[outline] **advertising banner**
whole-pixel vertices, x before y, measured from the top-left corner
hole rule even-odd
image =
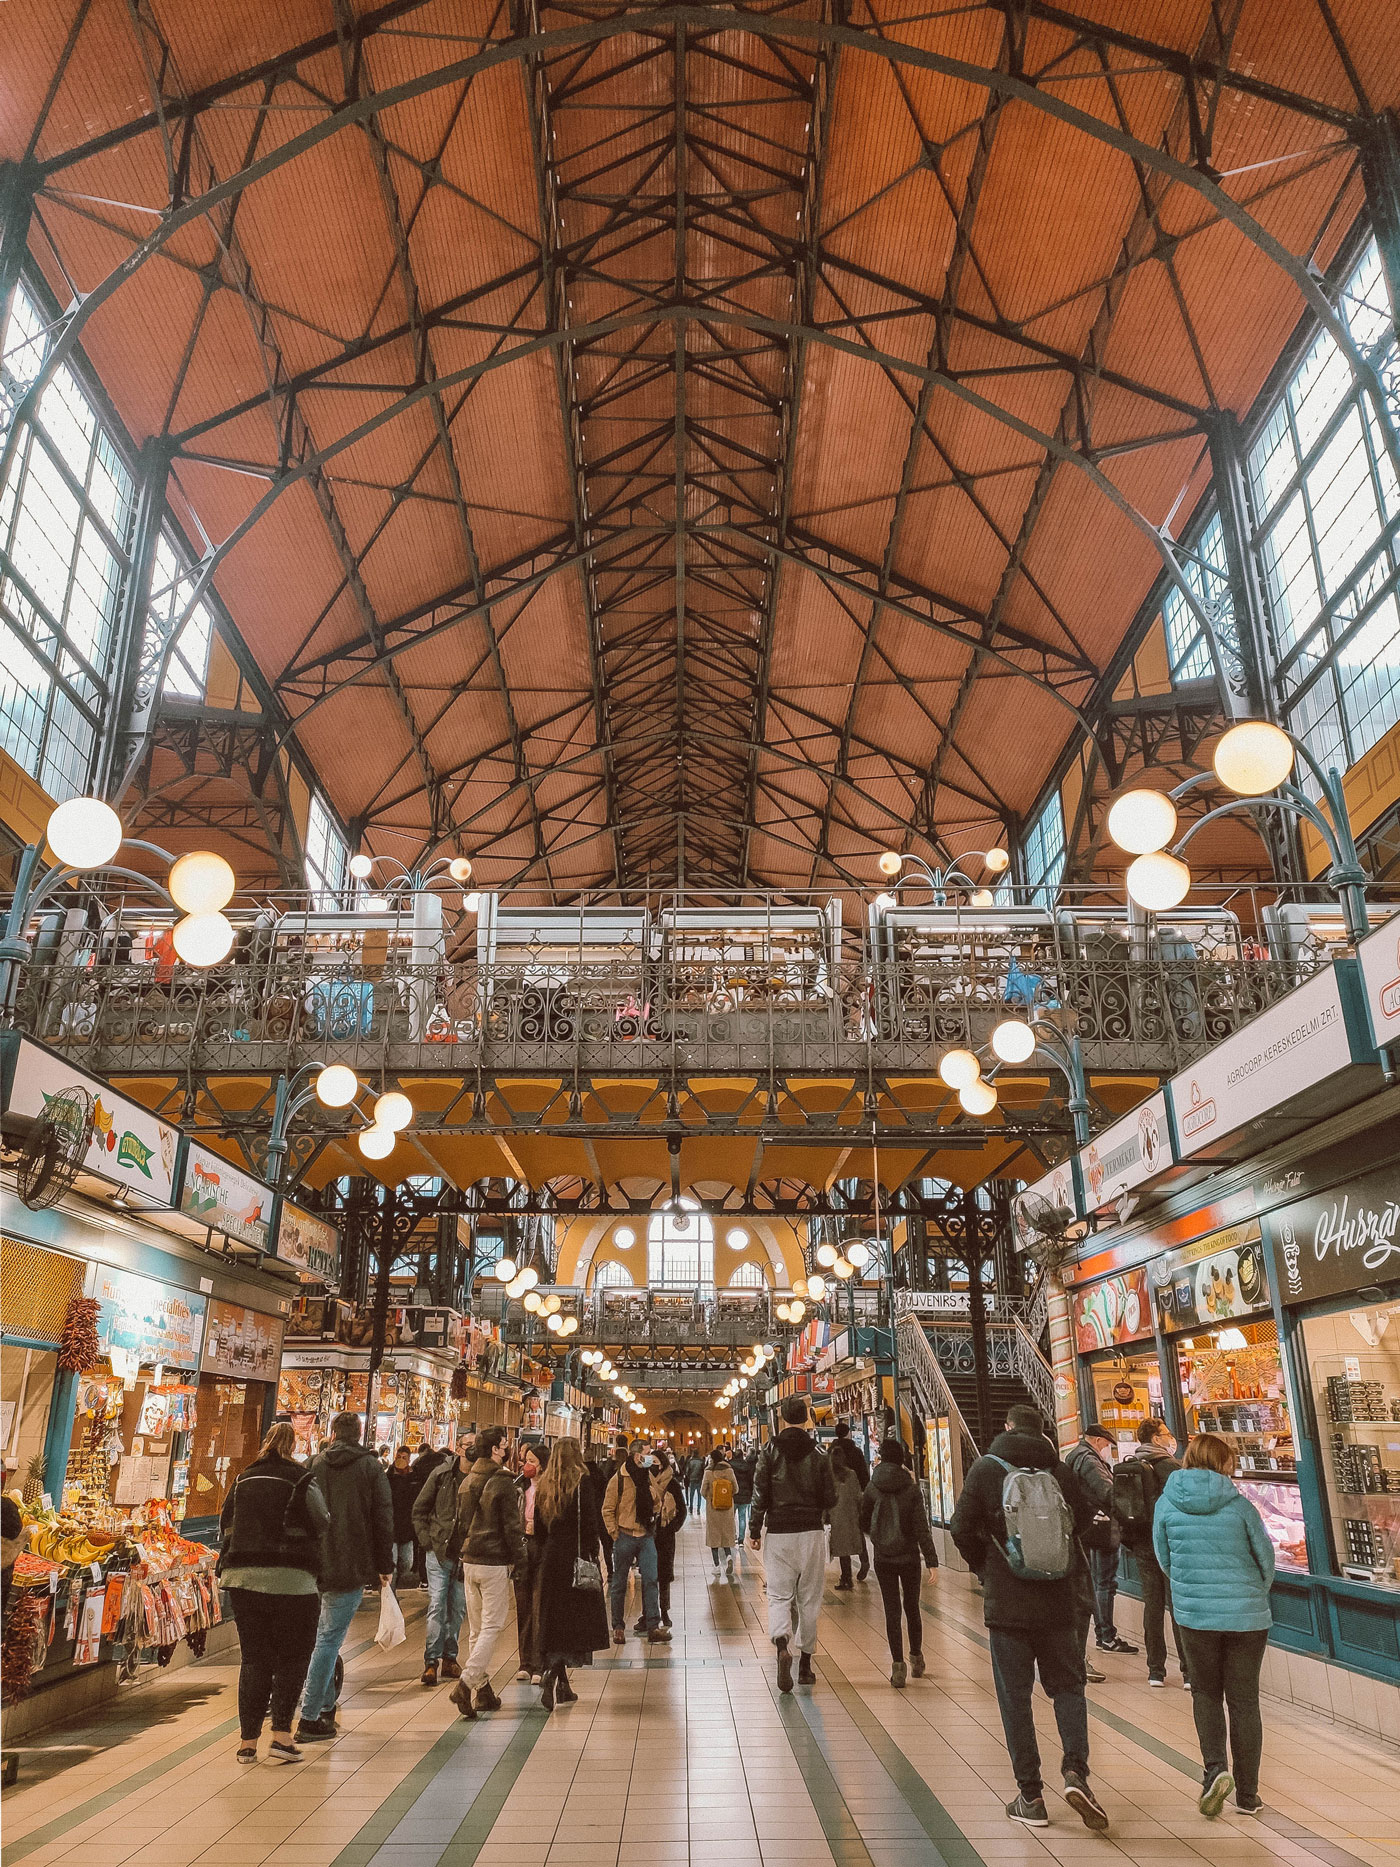
[[[1256,1220],[1214,1233],[1157,1261],[1149,1270],[1163,1327],[1167,1332],[1209,1327],[1247,1316],[1267,1307],[1270,1300],[1260,1223]]]
[[[1073,1319],[1076,1347],[1083,1354],[1150,1336],[1153,1332],[1152,1304],[1146,1269],[1137,1267],[1076,1291],[1073,1298]]]
[[[9,1109],[21,1115],[40,1116],[51,1099],[73,1088],[82,1088],[95,1099],[95,1117],[87,1151],[80,1170],[132,1191],[146,1207],[170,1207],[179,1131],[140,1106],[114,1093],[108,1085],[77,1070],[64,1059],[24,1039],[19,1045]]]
[[[1110,1205],[1172,1163],[1174,1157],[1171,1148],[1165,1096],[1161,1091],[1106,1129],[1078,1154],[1080,1177],[1087,1209],[1092,1211]]]
[[[1400,1043],[1400,914],[1396,914],[1359,944],[1356,949],[1374,1038],[1379,1047]]]
[[[178,1211],[213,1230],[265,1253],[269,1250],[273,1192],[227,1160],[192,1141],[188,1143]]]
[[[1298,1095],[1301,1090],[1321,1084],[1354,1062],[1335,964],[1315,976],[1209,1051],[1169,1084],[1176,1124],[1179,1155],[1183,1160]]]
[[[339,1235],[335,1227],[322,1218],[306,1211],[285,1199],[281,1203],[275,1256],[296,1268],[306,1280],[317,1279],[330,1283],[336,1282],[339,1274]]]
[[[1389,1282],[1400,1276],[1400,1165],[1393,1163],[1271,1212],[1262,1221],[1272,1252],[1280,1293],[1285,1303],[1299,1303]]]
[[[217,1300],[211,1300],[202,1366],[203,1372],[227,1375],[240,1379],[276,1381],[282,1353],[283,1324],[280,1319],[240,1306]]]
[[[99,1265],[93,1292],[100,1305],[96,1324],[99,1344],[105,1355],[115,1348],[128,1352],[141,1364],[162,1364],[168,1368],[195,1369],[199,1364],[206,1309],[206,1297],[122,1270]]]

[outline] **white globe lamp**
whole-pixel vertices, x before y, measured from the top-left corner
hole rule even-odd
[[[471,879],[472,867],[470,860],[464,857],[453,858],[449,865],[448,871],[452,880],[461,886]]]
[[[373,863],[371,857],[363,853],[358,853],[349,859],[348,867],[350,875],[357,880],[366,880],[372,872]]]
[[[237,885],[234,871],[225,859],[213,852],[199,851],[181,855],[171,867],[167,889],[177,905],[188,915],[214,914],[224,908],[233,896]]]
[[[1161,792],[1144,788],[1125,791],[1111,805],[1107,819],[1109,837],[1117,847],[1133,855],[1149,854],[1164,849],[1174,838],[1177,825],[1177,812],[1173,799]]]
[[[901,873],[904,857],[897,852],[888,850],[879,855],[878,866],[881,874],[890,879],[897,877]]]
[[[1162,851],[1140,855],[1130,864],[1125,877],[1127,892],[1138,905],[1149,911],[1168,911],[1179,905],[1185,898],[1191,886],[1191,871],[1185,862]]]
[[[1217,778],[1229,789],[1242,796],[1261,796],[1275,789],[1286,781],[1293,768],[1296,749],[1287,733],[1268,721],[1242,721],[1227,730],[1216,744],[1212,762]]]
[[[318,1074],[315,1081],[315,1095],[324,1106],[334,1108],[346,1107],[354,1100],[359,1088],[358,1078],[355,1072],[346,1065],[336,1064],[324,1067]]]
[[[848,1245],[846,1252],[846,1256],[850,1263],[859,1269],[863,1269],[870,1262],[871,1254],[869,1247],[861,1241],[857,1240]]]
[[[494,1268],[494,1276],[503,1283],[508,1283],[514,1280],[518,1268],[514,1260],[509,1257],[504,1257],[497,1262]]]
[[[995,1108],[998,1100],[997,1091],[992,1084],[979,1080],[967,1085],[958,1091],[959,1102],[966,1112],[975,1116],[985,1116]]]
[[[71,799],[57,807],[48,818],[46,834],[49,847],[63,865],[79,869],[99,868],[111,862],[119,850],[124,834],[121,821],[112,807],[99,799],[82,797]]]
[[[374,1106],[373,1116],[374,1124],[396,1133],[403,1130],[413,1119],[413,1105],[407,1096],[396,1090],[378,1096]]]
[[[358,1134],[357,1143],[360,1151],[365,1158],[373,1160],[381,1160],[387,1158],[393,1151],[396,1144],[396,1136],[391,1132],[371,1125]]]
[[[196,967],[209,967],[222,961],[232,949],[234,938],[234,927],[221,912],[213,912],[208,914],[190,915],[178,922],[173,930],[172,941],[178,957],[187,964]]]
[[[991,1040],[993,1050],[999,1059],[1009,1064],[1025,1063],[1034,1053],[1036,1046],[1035,1034],[1029,1025],[1018,1019],[1006,1019],[994,1029]]]
[[[1010,858],[1009,853],[1003,848],[998,846],[986,851],[984,859],[986,869],[995,874],[1000,874],[1006,871],[1009,866]]]
[[[977,1082],[981,1075],[981,1066],[976,1056],[970,1050],[958,1048],[946,1052],[939,1065],[939,1075],[948,1088],[958,1091],[973,1083]]]

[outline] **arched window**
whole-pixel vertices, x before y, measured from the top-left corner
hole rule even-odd
[[[654,1215],[648,1225],[648,1281],[651,1286],[696,1289],[701,1296],[714,1295],[714,1236],[711,1218],[692,1203]]]
[[[737,1266],[730,1278],[728,1287],[732,1289],[743,1288],[762,1288],[768,1283],[761,1266],[755,1261],[746,1261]]]
[[[633,1279],[626,1265],[617,1260],[613,1259],[598,1263],[595,1267],[593,1275],[593,1287],[598,1288],[633,1288]]]

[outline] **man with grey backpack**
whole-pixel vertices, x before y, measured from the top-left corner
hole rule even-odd
[[[1049,1826],[1032,1705],[1036,1675],[1052,1702],[1063,1752],[1061,1768],[1065,1798],[1091,1830],[1106,1830],[1109,1818],[1089,1786],[1089,1750],[1083,1634],[1092,1590],[1081,1538],[1095,1516],[1094,1504],[1058,1457],[1035,1407],[1019,1405],[1009,1408],[1005,1429],[968,1471],[950,1528],[956,1546],[982,1583],[995,1689],[1019,1794],[1005,1807],[1009,1819],[1030,1827]]]

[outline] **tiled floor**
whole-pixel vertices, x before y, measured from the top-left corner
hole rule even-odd
[[[1108,1837],[1091,1836],[1058,1797],[1050,1797],[1052,1828],[1035,1834],[1009,1825],[1002,1804],[1012,1792],[975,1597],[950,1573],[927,1588],[929,1676],[897,1694],[889,1686],[878,1595],[873,1581],[849,1595],[827,1592],[815,1688],[781,1700],[774,1689],[757,1559],[744,1556],[736,1585],[714,1585],[697,1529],[682,1532],[673,1647],[651,1660],[637,1642],[577,1678],[581,1702],[546,1719],[530,1689],[513,1683],[513,1651],[499,1651],[503,1711],[469,1726],[455,1717],[446,1692],[418,1686],[422,1597],[410,1597],[410,1643],[386,1658],[372,1646],[370,1615],[353,1630],[340,1740],[291,1770],[234,1765],[236,1668],[225,1661],[201,1664],[123,1699],[100,1722],[31,1739],[18,1785],[3,1796],[4,1862],[38,1867],[592,1867],[1048,1867],[1135,1861],[1146,1867],[1247,1867],[1272,1861],[1310,1867],[1400,1867],[1400,1750],[1280,1706],[1266,1706],[1265,1821],[1203,1820],[1194,1809],[1197,1756],[1188,1694],[1148,1691],[1141,1659],[1112,1658],[1110,1682],[1090,1690],[1094,1780],[1113,1822]],[[1048,1704],[1041,1701],[1045,1761],[1057,1761]]]

